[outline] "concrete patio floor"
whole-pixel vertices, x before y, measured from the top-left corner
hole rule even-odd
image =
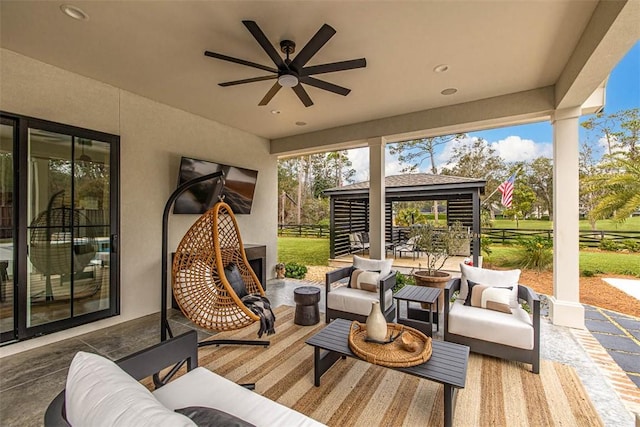
[[[118,325],[0,359],[0,426],[35,426],[42,425],[44,411],[51,400],[63,388],[70,360],[77,351],[90,351],[116,359],[151,345],[159,341],[159,315],[155,314]],[[541,357],[572,366],[579,375],[589,396],[606,426],[634,426],[634,412],[640,412],[640,390],[629,378],[590,331],[553,326],[544,315],[541,321]],[[294,306],[293,291],[298,286],[309,285],[324,287],[323,283],[287,279],[283,280],[270,280],[267,285],[267,294],[273,306],[286,305]],[[175,335],[191,328],[198,330],[201,339],[211,336],[211,332],[198,329],[178,311],[170,309],[170,323]],[[320,310],[325,310],[324,293],[321,293]],[[587,313],[600,312],[587,307]],[[442,338],[441,334],[436,333],[436,338]],[[628,320],[619,318],[624,324]]]

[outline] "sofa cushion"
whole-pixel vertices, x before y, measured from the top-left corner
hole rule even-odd
[[[239,418],[220,410],[214,408],[195,406],[177,409],[175,411],[188,417],[199,427],[211,426],[220,427],[255,427],[255,425],[247,422]]]
[[[506,313],[511,314],[510,303],[510,298],[512,293],[513,287],[502,287],[492,286],[476,283],[470,280],[467,280],[468,288],[468,294],[464,304],[470,306],[489,309]]]
[[[141,384],[110,360],[95,354],[83,352],[78,352],[72,361],[67,377],[65,394],[66,418],[73,427],[92,426],[129,426],[133,427],[144,426],[196,426],[189,418],[168,409],[164,406]]]
[[[370,314],[373,301],[378,301],[379,292],[371,292],[358,289],[349,288],[345,286],[341,286],[328,292],[327,297],[327,307],[336,310],[367,316]],[[385,292],[385,307],[391,307],[393,296],[392,290],[390,289]]]
[[[461,282],[459,298],[466,301],[468,293],[468,288],[467,279],[474,281],[472,282],[480,283],[492,286],[513,287],[510,299],[510,305],[512,309],[518,306],[518,283],[521,271],[520,269],[510,270],[493,270],[474,267],[460,263],[461,277]]]
[[[519,307],[511,308],[511,314],[469,306],[465,306],[462,300],[458,298],[451,306],[449,313],[447,327],[450,333],[486,341],[529,350],[533,349],[534,341],[534,332],[531,319],[528,313]]]
[[[230,263],[224,267],[224,273],[227,280],[233,289],[237,296],[241,299],[248,294],[245,284],[238,268],[235,263]]]
[[[247,422],[257,425],[272,426],[321,426],[324,425],[298,412],[271,400],[226,379],[202,367],[199,367],[170,382],[166,385],[154,391],[153,395],[164,405],[171,410],[192,406],[199,406],[215,408],[242,419]]]
[[[364,258],[354,255],[353,258],[353,268],[369,271],[376,271],[380,273],[380,277],[384,278],[390,274],[393,261],[393,259],[383,260],[379,260]]]
[[[348,285],[350,288],[359,289],[371,292],[377,292],[379,287],[380,273],[375,271],[367,271],[356,268],[352,271]]]

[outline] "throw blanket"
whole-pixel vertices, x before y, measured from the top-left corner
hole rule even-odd
[[[275,322],[276,318],[272,310],[268,299],[258,294],[252,294],[242,297],[241,302],[254,313],[260,317],[260,328],[258,332],[258,337],[261,338],[264,333],[271,335],[275,333]]]

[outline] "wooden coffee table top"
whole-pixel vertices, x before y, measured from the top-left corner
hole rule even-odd
[[[469,347],[462,345],[432,339],[432,357],[426,362],[417,366],[401,368],[388,368],[458,388],[465,388],[467,367],[469,354]],[[352,322],[344,319],[336,319],[305,342],[308,344],[326,350],[361,360],[350,349],[348,343],[348,336],[350,328]]]

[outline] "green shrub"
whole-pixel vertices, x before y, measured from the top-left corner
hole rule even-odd
[[[581,273],[582,276],[585,277],[593,277],[597,275],[598,274],[602,274],[603,272],[599,270],[595,269],[597,270],[584,269]]]
[[[488,257],[490,257],[492,253],[491,244],[493,243],[492,239],[486,236],[482,235],[480,239],[480,245],[482,254],[483,253]]]
[[[392,292],[395,293],[397,292],[405,286],[408,285],[415,285],[415,278],[410,274],[406,275],[397,271],[396,274],[396,284],[394,287]]]
[[[293,262],[285,264],[285,277],[289,278],[302,279],[304,278],[307,272],[307,266],[297,263]]]
[[[625,249],[631,252],[640,252],[640,242],[632,240],[626,240],[621,243],[624,249]]]
[[[518,240],[518,245],[521,247],[516,256],[516,263],[520,268],[542,270],[548,269],[553,263],[553,253],[552,251],[553,243],[551,239],[541,236],[535,236],[527,238],[522,238]]]
[[[598,246],[599,249],[606,251],[618,251],[622,246],[613,240],[607,238],[603,238],[600,242]]]

